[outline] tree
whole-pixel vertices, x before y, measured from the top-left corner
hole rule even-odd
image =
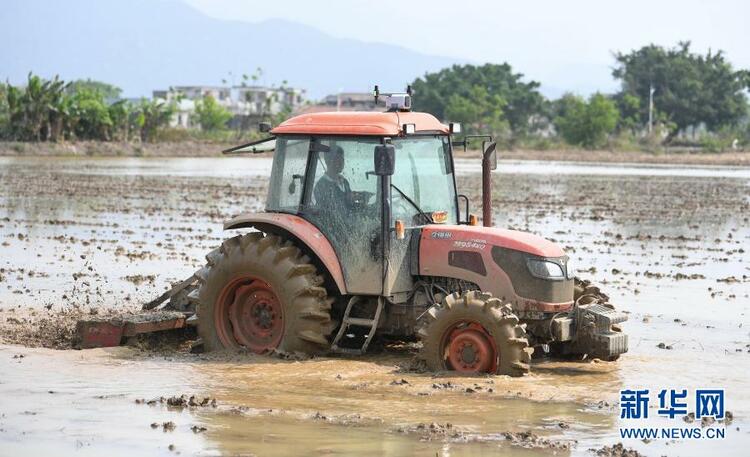
[[[634,133],[643,125],[640,123],[641,99],[633,95],[625,93],[618,93],[613,97],[620,115],[618,125],[618,131],[628,130]]]
[[[25,86],[14,86],[10,84],[0,84],[0,139],[31,141],[56,141],[66,139],[89,139],[107,141],[114,139],[129,140],[133,131],[137,131],[142,141],[150,141],[158,130],[168,125],[176,109],[175,102],[154,101],[142,99],[136,106],[126,100],[114,100],[110,98],[121,91],[117,88],[105,83],[89,80],[81,80],[71,83],[60,80],[57,76],[49,80],[30,73]]]
[[[457,94],[451,95],[445,109],[445,118],[459,120],[465,125],[465,132],[469,134],[488,133],[494,135],[500,135],[508,130],[508,123],[505,119],[503,109],[506,103],[498,94],[491,95],[484,87],[477,85],[472,87],[468,95],[464,97]]]
[[[5,98],[8,106],[8,135],[10,139],[30,141],[56,140],[60,138],[67,104],[67,96],[65,92],[67,84],[56,76],[51,80],[45,80],[29,72],[26,87],[17,87],[8,85]]]
[[[221,130],[225,128],[228,121],[232,118],[232,114],[227,109],[220,105],[212,95],[208,94],[196,103],[195,111],[201,128],[206,131]]]
[[[558,115],[555,121],[555,125],[562,136],[568,143],[593,148],[604,146],[608,135],[614,131],[619,117],[619,113],[614,102],[601,94],[596,93],[589,98],[588,102],[580,97],[568,94],[563,97],[558,103]]]
[[[133,131],[137,127],[133,110],[132,104],[126,100],[120,100],[108,106],[109,116],[112,122],[110,139],[129,140],[131,131]]]
[[[106,83],[90,79],[84,80],[80,79],[71,82],[67,90],[69,93],[74,94],[83,91],[99,93],[106,102],[114,102],[120,98],[122,91],[119,87]]]
[[[93,139],[106,141],[110,139],[112,125],[113,125],[108,106],[104,99],[103,93],[96,89],[85,87],[79,87],[70,98],[70,106],[67,110],[67,130],[73,134],[76,138],[83,139]]]
[[[174,103],[169,103],[159,99],[151,100],[142,98],[138,104],[134,107],[133,114],[135,118],[135,124],[140,132],[141,141],[145,142],[152,141],[157,130],[168,125],[177,108]]]
[[[9,116],[10,118],[9,108],[7,100],[7,95],[8,87],[6,84],[0,83],[0,138],[4,138],[8,135],[9,123]]]
[[[725,60],[722,51],[714,53],[709,50],[705,56],[690,52],[690,42],[680,42],[677,47],[668,49],[652,44],[626,54],[619,53],[615,55],[617,65],[613,71],[613,76],[622,82],[622,94],[640,98],[638,113],[640,124],[645,125],[648,119],[648,101],[650,86],[654,87],[654,108],[671,127],[667,141],[671,140],[680,130],[703,123],[711,130],[716,130],[724,126],[735,126],[746,112],[746,98],[743,91],[747,86],[745,71],[734,71],[730,63]]]
[[[538,91],[539,82],[523,82],[523,74],[513,72],[511,66],[506,63],[501,65],[495,64],[486,64],[481,66],[467,65],[455,65],[417,79],[411,84],[415,94],[413,104],[415,110],[430,112],[440,119],[449,120],[446,111],[452,101],[455,111],[458,97],[468,101],[476,100],[476,87],[486,90],[486,101],[493,103],[502,101],[502,105],[498,107],[515,134],[524,134],[528,131],[530,118],[542,111],[544,99]],[[488,123],[493,124],[496,120],[492,120]],[[462,119],[449,119],[460,121]],[[492,109],[491,114],[496,114]]]

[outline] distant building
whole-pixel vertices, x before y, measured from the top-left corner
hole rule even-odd
[[[220,102],[224,102],[230,100],[230,94],[231,92],[229,88],[220,86],[176,86],[166,90],[159,90],[153,91],[154,98],[161,98],[170,101],[176,99],[179,95],[183,98],[195,101],[199,100],[208,95]]]
[[[232,99],[234,102],[235,114],[249,115],[253,114],[257,115],[268,114],[275,115],[287,109],[295,113],[305,102],[305,91],[300,89],[290,88],[280,88],[256,86],[236,86],[232,88]]]
[[[276,115],[286,110],[297,112],[305,103],[305,90],[285,87],[282,88],[257,86],[236,86],[232,87],[218,86],[176,86],[166,90],[153,90],[153,98],[176,103],[177,110],[170,123],[171,127],[188,128],[197,128],[198,124],[195,118],[195,111],[196,103],[209,95],[228,110],[233,116],[229,123],[231,128],[249,128],[257,124],[268,116]]]

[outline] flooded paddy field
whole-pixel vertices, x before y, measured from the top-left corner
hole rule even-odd
[[[501,376],[461,378],[410,372],[413,349],[394,348],[354,360],[339,357],[296,361],[239,354],[193,355],[177,343],[157,350],[144,346],[79,351],[67,350],[76,317],[134,310],[202,266],[203,256],[229,234],[222,232],[222,222],[238,212],[262,210],[270,166],[268,158],[122,159],[0,158],[0,455],[34,455],[63,452],[84,455],[239,455],[597,455],[591,451],[620,442],[644,455],[743,455],[750,444],[750,296],[750,168],[656,166],[502,161],[493,177],[495,225],[534,232],[560,243],[572,258],[580,276],[601,283],[615,305],[629,313],[630,351],[615,363],[534,361],[531,375],[518,379]],[[735,416],[722,441],[623,441],[618,437],[620,388],[695,389],[705,387],[726,388],[726,407]],[[473,211],[479,213],[480,172],[477,160],[457,160],[459,190],[471,198]],[[680,427],[682,420],[649,421],[649,425]]]

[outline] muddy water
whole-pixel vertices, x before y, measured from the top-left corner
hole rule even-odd
[[[701,455],[710,449],[728,455],[741,455],[750,442],[749,333],[750,170],[718,167],[703,168],[503,162],[494,176],[495,225],[532,231],[559,242],[573,258],[581,275],[604,284],[614,303],[629,313],[630,352],[617,363],[536,362],[529,378],[441,378],[397,372],[412,355],[389,352],[354,361],[335,359],[294,362],[243,357],[224,360],[182,354],[154,355],[124,349],[77,352],[3,346],[0,350],[0,455],[36,455],[62,449],[86,454],[170,454],[169,444],[184,454],[257,454],[474,455],[502,453],[553,453],[548,447],[527,450],[511,445],[502,433],[529,430],[560,443],[574,443],[571,453],[585,455],[588,449],[618,442],[617,393],[621,388],[676,388],[725,387],[727,408],[736,416],[723,442],[625,442],[647,455]],[[190,274],[202,261],[202,255],[224,238],[220,223],[237,212],[261,210],[270,161],[266,159],[44,159],[0,159],[0,318],[4,321],[74,307],[82,312],[135,308],[174,281]],[[135,399],[184,394],[216,397],[219,407],[176,410],[159,403],[152,406],[136,404]],[[458,161],[459,188],[478,203],[479,177],[475,162]],[[418,423],[452,424],[452,428],[431,433]],[[150,423],[175,422],[173,432],[151,427]],[[30,342],[7,333],[3,342]],[[207,428],[197,434],[189,429],[193,425]],[[668,420],[649,424],[680,426]]]

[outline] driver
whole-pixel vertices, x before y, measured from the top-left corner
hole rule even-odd
[[[326,171],[316,184],[314,188],[314,195],[317,203],[323,210],[335,210],[343,208],[350,208],[352,199],[351,194],[351,189],[348,181],[341,173],[344,168],[344,150],[339,146],[331,146],[329,150],[325,152],[323,158],[326,165]]]

